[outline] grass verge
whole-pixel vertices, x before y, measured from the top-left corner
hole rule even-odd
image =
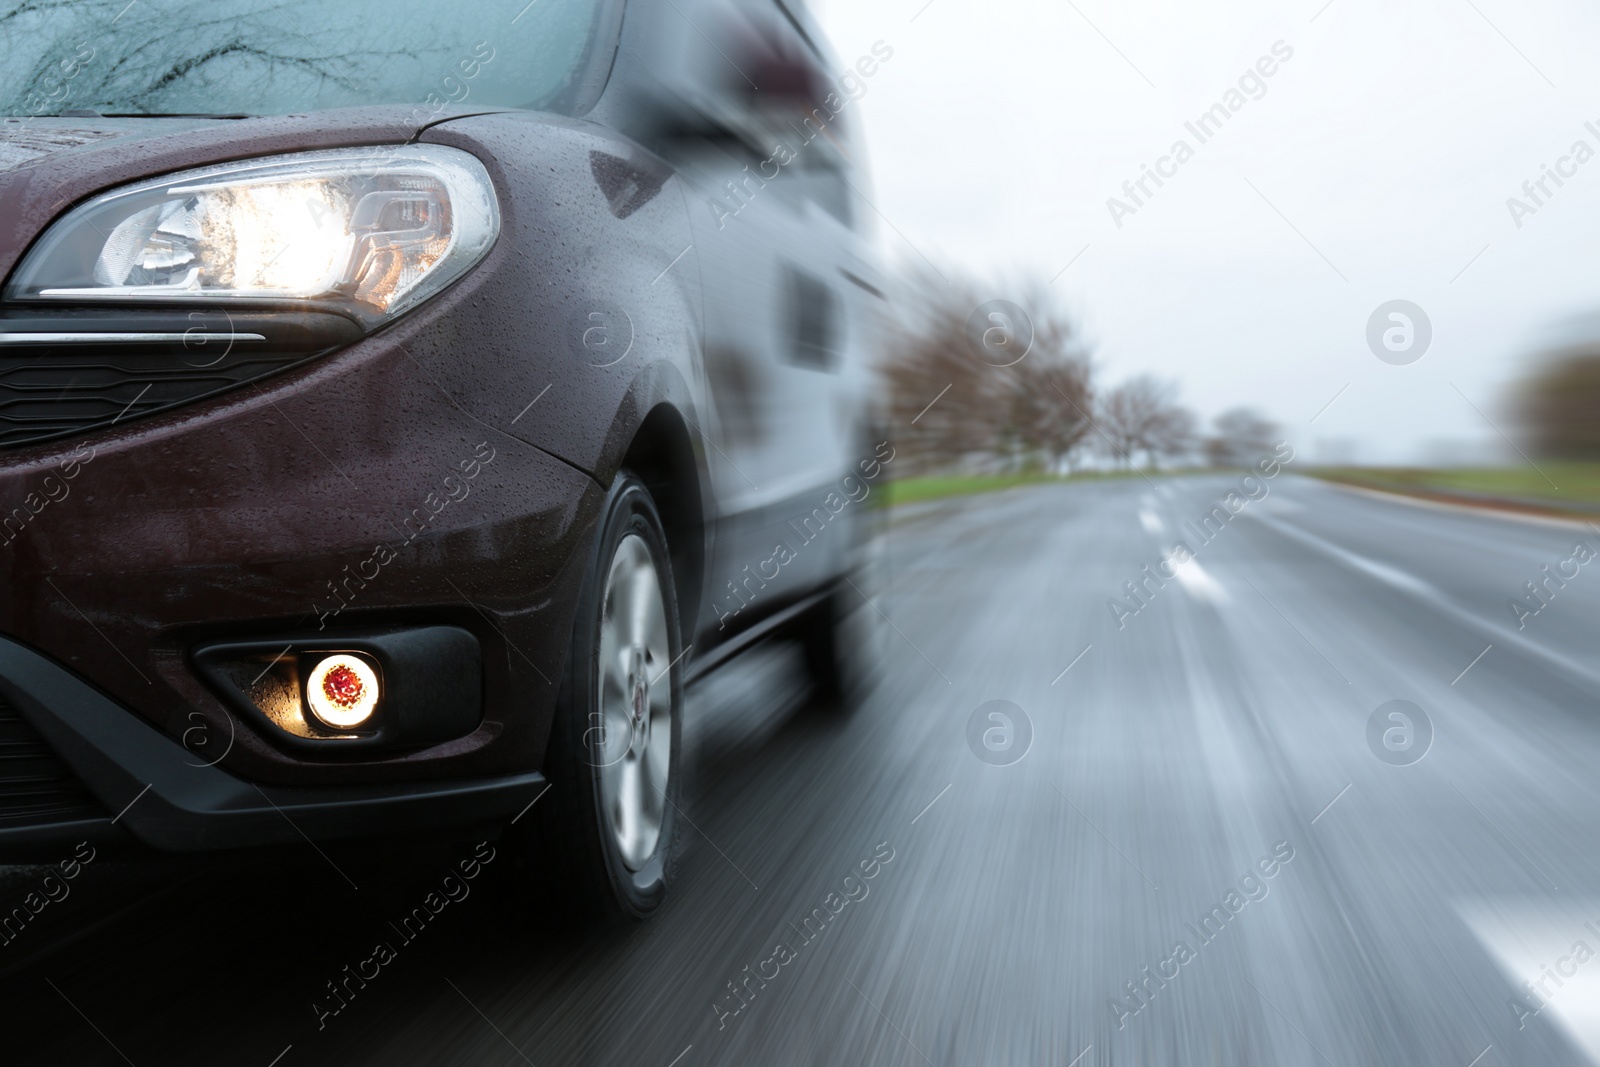
[[[884,497],[884,507],[997,491],[1027,485],[1052,484],[1060,485],[1155,475],[1161,476],[1195,472],[1187,471],[1144,472],[1139,470],[1088,471],[1066,476],[1042,474],[932,476],[905,478],[888,483]]]
[[[1431,498],[1556,513],[1593,515],[1600,512],[1600,463],[1544,462],[1537,467],[1477,468],[1452,469],[1336,467],[1308,469],[1305,473],[1334,482]]]

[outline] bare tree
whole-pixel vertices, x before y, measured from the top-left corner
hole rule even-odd
[[[1109,457],[1129,467],[1134,465],[1133,455],[1137,450],[1144,416],[1140,399],[1126,384],[1113,389],[1102,397],[1096,409],[1096,428],[1100,436],[1099,449]]]
[[[1187,408],[1173,404],[1163,410],[1152,428],[1147,445],[1147,452],[1153,459],[1158,456],[1171,461],[1181,461],[1192,457],[1197,450],[1200,438],[1198,417]]]
[[[974,344],[972,316],[986,301],[975,283],[964,280],[951,284],[916,275],[902,300],[902,324],[883,369],[897,447],[908,457],[907,469],[923,471],[954,468],[1060,470],[1073,456],[1087,434],[1093,405],[1093,371],[1071,319],[1051,300],[1045,286],[1020,287],[1025,320],[1013,323],[1001,315],[999,325],[977,324],[984,343]]]
[[[1582,460],[1600,459],[1600,386],[1600,351],[1594,343],[1566,350],[1545,361],[1518,387],[1514,396],[1517,418],[1534,453],[1557,459]]]
[[[1205,456],[1211,465],[1219,467],[1249,467],[1264,455],[1272,453],[1281,438],[1281,427],[1251,407],[1235,407],[1217,416],[1213,421],[1214,433],[1204,441]]]
[[[1040,354],[1041,358],[1017,365],[1013,377],[1013,392],[1021,440],[1028,455],[1041,458],[1043,466],[1058,473],[1064,465],[1069,467],[1091,429],[1090,416],[1093,405],[1092,367],[1088,360],[1057,348],[1046,347]]]
[[[915,290],[902,301],[902,320],[882,370],[889,397],[889,420],[897,451],[905,457],[905,469],[923,471],[955,466],[967,457],[990,454],[993,442],[987,428],[997,401],[983,365],[973,357],[966,344],[966,317],[958,297],[934,300]]]
[[[1180,458],[1193,450],[1196,434],[1196,420],[1192,413],[1176,403],[1177,386],[1148,375],[1142,375],[1129,380],[1108,393],[1098,407],[1097,426],[1103,435],[1102,448],[1125,465],[1132,466],[1136,455],[1142,452],[1151,464],[1159,457]]]

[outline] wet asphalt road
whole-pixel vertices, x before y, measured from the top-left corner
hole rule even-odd
[[[1188,527],[1229,492],[1233,478],[1202,476],[1017,490],[902,511],[891,532],[892,580],[883,608],[896,625],[883,684],[854,718],[839,722],[799,698],[776,702],[798,669],[788,649],[766,648],[695,693],[688,729],[687,843],[674,899],[650,925],[596,934],[551,923],[517,890],[500,853],[410,942],[393,927],[474,850],[470,844],[394,842],[379,856],[310,848],[225,867],[200,862],[156,870],[93,863],[55,920],[0,951],[0,966],[39,956],[0,984],[5,1064],[764,1065],[1403,1065],[1560,1067],[1600,1061],[1600,964],[1573,946],[1600,951],[1600,564],[1587,564],[1519,631],[1507,600],[1600,531],[1398,502],[1283,476],[1204,544]],[[1015,703],[1032,728],[1026,756],[1004,767],[981,761],[967,740],[972,712],[993,699]],[[1197,556],[1121,622],[1107,602],[1182,538]],[[370,957],[377,941],[397,946],[394,957],[318,1029],[326,982]],[[1420,707],[1434,734],[1421,761],[1423,722],[1385,719],[1369,744],[1368,718],[1391,699]],[[1009,751],[996,725],[994,762],[1016,755],[1025,728],[1014,714]],[[1523,980],[1543,981],[1547,996],[1512,1004]],[[9,871],[7,893],[33,875]]]

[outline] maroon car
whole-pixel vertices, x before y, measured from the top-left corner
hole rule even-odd
[[[83,840],[186,852],[446,828],[499,828],[600,910],[642,917],[659,905],[671,875],[684,685],[769,635],[800,639],[824,704],[848,703],[862,666],[844,629],[876,614],[854,572],[893,450],[870,432],[866,355],[879,292],[859,232],[853,97],[887,52],[848,69],[829,56],[806,13],[789,0],[544,0],[448,5],[420,0],[12,3],[0,15],[0,352],[0,861],[57,854]]]

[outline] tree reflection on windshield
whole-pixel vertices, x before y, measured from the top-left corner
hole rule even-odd
[[[106,114],[270,114],[375,104],[420,103],[435,111],[468,101],[493,106],[550,106],[575,82],[590,44],[599,0],[546,0],[536,6],[487,4],[456,9],[427,0],[366,0],[335,5],[307,0],[222,0],[199,7],[166,0],[14,0],[0,5],[0,50],[7,58],[0,75],[0,113],[16,116],[58,115],[76,110]],[[517,62],[494,61],[497,53],[515,48]]]

